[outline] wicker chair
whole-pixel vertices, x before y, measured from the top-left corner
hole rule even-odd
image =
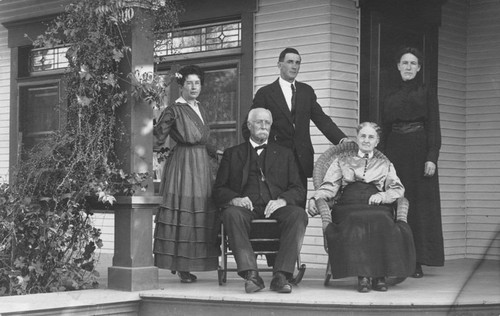
[[[313,174],[313,184],[316,191],[319,188],[323,182],[326,173],[332,163],[337,157],[354,156],[358,154],[358,145],[353,142],[348,142],[334,146],[333,146],[323,153],[318,159],[315,164]],[[395,220],[401,220],[406,222],[409,204],[407,198],[403,197],[396,201],[397,207],[394,216]],[[321,199],[317,201],[317,207],[320,212],[326,210],[330,211],[330,205],[325,201]],[[330,265],[330,261],[333,258],[329,258],[328,261],[325,276],[324,284],[327,286],[331,277]],[[407,278],[399,277],[391,277],[387,279],[387,283],[393,285],[403,281]],[[385,155],[375,148],[374,153],[375,157],[384,159],[388,159]],[[326,238],[324,242],[325,251],[328,253]]]

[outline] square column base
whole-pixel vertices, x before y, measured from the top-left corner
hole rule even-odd
[[[113,266],[108,268],[108,288],[110,289],[126,291],[136,291],[156,289],[159,289],[158,272],[158,268],[154,266],[148,267],[121,267]]]

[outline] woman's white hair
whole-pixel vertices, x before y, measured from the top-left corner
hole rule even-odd
[[[373,122],[363,122],[359,124],[356,129],[357,133],[358,134],[363,127],[369,126],[373,128],[376,132],[380,140],[382,131],[381,127],[377,124]]]

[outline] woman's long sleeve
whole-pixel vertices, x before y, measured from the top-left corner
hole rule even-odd
[[[175,122],[175,114],[171,107],[167,107],[162,113],[159,118],[157,124],[153,128],[153,134],[154,138],[153,149],[155,151],[159,151],[161,147],[165,142],[170,133],[172,127]]]
[[[437,96],[430,94],[427,98],[428,114],[428,118],[426,122],[427,144],[427,160],[437,164],[439,156],[439,152],[441,147],[441,135],[440,124],[439,105],[438,101]]]
[[[384,204],[390,204],[394,202],[399,198],[404,196],[405,189],[402,183],[397,175],[394,167],[392,163],[390,163],[385,181],[384,187],[384,191],[379,193],[382,197],[383,201],[381,202]]]

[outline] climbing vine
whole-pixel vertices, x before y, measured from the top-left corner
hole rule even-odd
[[[112,205],[116,195],[131,195],[142,186],[148,174],[127,174],[119,168],[120,162],[115,153],[115,147],[123,132],[116,111],[131,97],[142,98],[149,102],[160,102],[168,83],[161,80],[154,74],[121,74],[121,63],[126,63],[131,50],[124,41],[124,31],[138,19],[137,10],[147,10],[153,22],[148,32],[155,39],[161,38],[177,24],[177,18],[181,9],[176,0],[147,0],[137,1],[115,0],[80,0],[69,4],[63,13],[54,20],[45,33],[36,39],[33,44],[39,47],[68,46],[67,57],[69,66],[64,77],[66,90],[64,99],[60,101],[59,110],[65,113],[66,123],[64,128],[56,132],[47,140],[30,149],[23,149],[17,169],[10,185],[0,184],[0,295],[12,295],[82,289],[96,287],[98,275],[95,269],[97,257],[95,250],[101,247],[100,231],[92,225],[92,210],[96,202]],[[126,83],[136,87],[132,97],[122,87]],[[143,22],[143,27],[151,25]]]

